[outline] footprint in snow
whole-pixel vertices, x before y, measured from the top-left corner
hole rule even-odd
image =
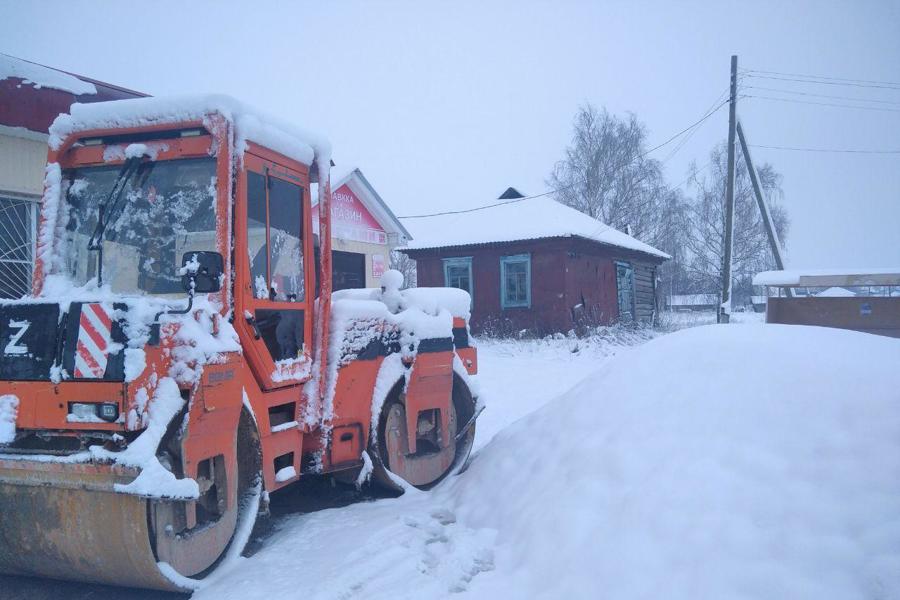
[[[432,511],[429,518],[405,517],[404,522],[407,526],[419,530],[424,534],[420,541],[422,556],[418,566],[420,571],[424,574],[435,577],[445,582],[450,593],[464,592],[476,574],[494,569],[493,551],[491,547],[494,533],[485,531],[475,531],[457,524],[456,515],[448,509],[442,508]]]

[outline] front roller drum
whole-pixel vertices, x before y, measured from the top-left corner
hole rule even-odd
[[[173,591],[188,591],[166,578],[160,571],[151,546],[148,518],[149,500],[133,495],[116,493],[113,488],[114,483],[126,483],[134,478],[135,471],[108,465],[44,463],[7,460],[0,462],[0,572],[4,573]]]

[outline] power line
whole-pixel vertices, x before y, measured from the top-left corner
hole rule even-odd
[[[665,165],[670,160],[690,141],[695,134],[699,131],[700,127],[699,126],[694,129],[678,142],[671,152],[660,162]],[[718,104],[730,91],[730,87],[726,87],[710,105],[705,114],[708,114],[713,111]]]
[[[887,100],[877,99],[858,98],[820,94],[775,88],[764,87],[760,86],[743,86],[743,89],[753,89],[780,93],[822,98],[854,101],[859,102],[868,102],[895,105],[900,105],[900,102]]]
[[[572,186],[564,186],[564,187],[548,191],[540,194],[518,198],[479,207],[468,209],[441,212],[427,214],[400,216],[396,218],[401,219],[411,219],[460,214],[469,213],[509,204],[520,202],[525,200],[537,198],[552,194]]]
[[[900,109],[883,108],[879,107],[863,106],[858,106],[834,103],[827,103],[775,97],[754,95],[744,95],[740,97],[750,99],[754,98],[768,100],[792,103],[835,107],[884,112],[896,112],[900,113]]]
[[[748,74],[756,73],[761,74],[774,75],[790,77],[798,77],[810,79],[817,79],[833,81],[887,85],[900,86],[900,82],[841,78],[805,74],[789,73],[773,71],[747,69],[743,69],[741,73]]]
[[[760,145],[749,144],[751,147],[780,150],[813,152],[830,153],[849,153],[872,154],[900,154],[900,150],[880,150],[858,149],[831,149],[815,148],[793,147],[782,146]]]
[[[491,208],[546,196],[574,187],[577,182],[557,188],[549,190],[543,193],[514,199],[474,208],[425,214],[401,216],[397,218],[409,219],[470,213]],[[637,160],[665,146],[692,129],[698,126],[720,110],[728,102],[727,100],[718,104],[715,108],[708,112],[698,120],[661,143],[637,155],[625,163],[617,167],[614,171],[628,166]]]
[[[900,91],[900,86],[888,85],[883,85],[856,83],[831,81],[823,81],[807,79],[802,79],[763,75],[757,75],[746,73],[744,77],[752,78],[794,82],[814,84],[838,86],[856,87],[867,88],[886,89]]]

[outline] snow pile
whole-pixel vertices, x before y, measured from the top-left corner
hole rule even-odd
[[[0,396],[0,445],[12,443],[15,439],[16,423],[19,400],[15,395],[6,394]]]
[[[159,380],[149,407],[150,419],[146,429],[126,448],[119,452],[111,452],[100,446],[92,446],[89,451],[95,460],[108,461],[142,470],[138,476],[128,484],[114,484],[117,492],[156,497],[185,498],[199,498],[199,488],[197,482],[190,478],[177,479],[169,469],[162,465],[156,456],[156,451],[169,424],[182,408],[185,402],[175,381],[168,376]]]
[[[579,237],[616,247],[634,250],[662,258],[671,258],[667,254],[594,218],[546,197],[539,197],[512,201],[473,212],[450,214],[421,218],[401,218],[402,223],[412,232],[414,239],[409,242],[408,249],[417,249],[446,247],[560,237]]]
[[[278,470],[275,475],[275,482],[281,482],[288,481],[297,477],[295,468],[292,466],[287,466]]]
[[[210,94],[206,95],[185,95],[166,97],[149,97],[96,103],[71,105],[70,114],[59,115],[49,129],[49,143],[51,148],[59,149],[65,138],[75,132],[96,129],[134,127],[194,121],[206,122],[211,115],[218,113],[235,125],[235,151],[239,154],[245,152],[247,141],[253,141],[308,165],[316,158],[321,166],[330,164],[331,149],[329,142],[322,137],[288,122],[256,110],[229,96]]]
[[[334,293],[332,297],[327,383],[325,398],[320,411],[315,409],[315,403],[307,404],[311,408],[302,419],[307,426],[317,427],[323,424],[323,436],[329,433],[328,424],[333,416],[333,399],[339,368],[351,362],[374,344],[379,344],[397,357],[396,361],[413,359],[417,353],[419,344],[423,339],[451,339],[453,335],[453,316],[468,316],[469,294],[462,290],[448,290],[441,288],[419,288],[415,290],[399,290],[403,282],[402,273],[389,269],[382,278],[383,288],[342,290]],[[381,384],[389,388],[397,381],[398,377]],[[309,383],[314,386],[318,383],[313,380]]]
[[[15,78],[23,79],[22,85],[33,85],[36,89],[47,88],[68,92],[74,95],[97,94],[97,90],[94,84],[62,71],[6,55],[0,53],[0,80]]]
[[[206,298],[197,298],[190,315],[162,315],[160,320],[165,330],[169,323],[173,332],[174,345],[171,352],[172,362],[168,374],[180,384],[198,384],[205,364],[221,364],[225,359],[224,353],[241,352],[241,345],[236,331],[226,319],[220,317],[218,310]]]
[[[473,581],[474,597],[735,598],[900,598],[900,369],[900,340],[831,329],[772,325],[756,327],[700,327],[664,336],[615,359],[570,392],[499,434],[447,491],[459,520],[471,528],[496,529],[495,571]]]
[[[460,591],[473,598],[900,598],[900,376],[900,341],[835,329],[761,325],[700,327],[662,337],[609,359],[566,348],[573,340],[484,341],[481,350],[483,388],[502,391],[479,421],[479,438],[487,417],[503,412],[506,427],[474,457],[470,469],[426,494],[412,490],[400,498],[368,502],[284,519],[259,553],[219,575],[194,600],[266,599],[300,588],[306,598],[441,598]],[[510,410],[521,401],[544,408],[510,425],[519,415]],[[580,378],[584,381],[553,401],[546,400]]]
[[[617,325],[597,328],[591,335],[582,338],[557,334],[541,339],[514,340],[485,338],[479,340],[478,349],[479,375],[472,377],[471,385],[478,386],[479,396],[489,399],[489,407],[479,416],[474,449],[478,450],[512,423],[542,407],[578,384],[585,378],[617,355],[654,338],[658,333],[648,328],[631,329]]]

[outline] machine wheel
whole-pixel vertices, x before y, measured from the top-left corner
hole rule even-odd
[[[402,493],[404,487],[398,478],[420,489],[427,490],[464,465],[473,445],[476,425],[471,425],[463,437],[456,442],[457,431],[469,421],[474,413],[474,400],[469,389],[459,376],[454,375],[449,427],[451,443],[442,449],[438,446],[420,438],[416,454],[408,454],[408,438],[405,396],[400,385],[395,386],[382,408],[376,437],[370,444],[369,453],[373,463],[373,477],[376,483],[391,491]]]
[[[249,532],[253,526],[247,519],[256,520],[262,488],[261,451],[258,434],[252,417],[243,409],[235,436],[234,454],[212,458],[198,477],[198,482],[201,486],[201,497],[196,503],[197,523],[188,530],[175,533],[173,523],[184,527],[184,516],[178,512],[184,509],[184,504],[163,500],[153,500],[149,502],[148,510],[151,527],[151,541],[158,561],[167,563],[184,577],[203,578],[212,572],[231,549],[232,544],[240,544],[233,551],[240,553],[247,540],[236,538],[237,532]],[[227,481],[225,461],[235,461],[236,482]]]

